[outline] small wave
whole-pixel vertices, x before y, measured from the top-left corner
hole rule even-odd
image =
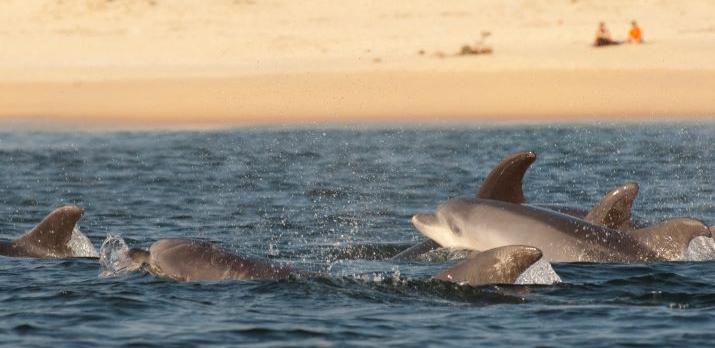
[[[445,248],[438,248],[422,254],[418,255],[415,259],[420,262],[433,263],[440,263],[452,261],[456,261],[461,260],[469,256],[474,251],[470,250],[463,249]]]
[[[693,239],[686,250],[685,255],[685,261],[708,261],[715,260],[715,241],[713,238],[701,236]]]
[[[561,278],[559,276],[554,270],[550,263],[542,259],[538,261],[531,266],[518,277],[515,283],[521,285],[536,284],[549,285],[562,282]]]
[[[108,234],[100,249],[99,254],[100,272],[99,277],[104,278],[115,277],[124,275],[137,269],[136,265],[129,256],[129,248],[123,239],[119,236]]]
[[[71,237],[67,245],[72,251],[75,257],[86,257],[95,258],[99,257],[99,254],[94,246],[91,242],[88,237],[81,232],[76,225],[72,232]]]

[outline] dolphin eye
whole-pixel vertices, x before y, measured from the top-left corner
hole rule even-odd
[[[461,235],[462,233],[461,229],[455,224],[452,222],[450,222],[449,227],[450,225],[450,230],[456,235]]]

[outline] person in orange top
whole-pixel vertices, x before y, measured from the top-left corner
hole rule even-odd
[[[628,41],[630,43],[639,43],[637,44],[643,43],[642,32],[637,23],[634,19],[631,23],[631,28],[629,32],[629,36]]]

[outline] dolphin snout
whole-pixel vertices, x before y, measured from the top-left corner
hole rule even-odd
[[[419,230],[421,230],[421,227],[426,227],[432,225],[438,224],[438,220],[435,214],[424,214],[420,213],[422,214],[417,214],[412,217],[411,221],[414,227],[418,229]]]

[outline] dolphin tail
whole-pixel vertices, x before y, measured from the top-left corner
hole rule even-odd
[[[702,236],[711,237],[711,229],[702,222],[698,220],[689,218],[673,218],[648,227],[632,231],[629,234],[634,237],[641,243],[645,245],[654,251],[661,257],[667,260],[676,261],[685,259],[686,251],[692,239]]]
[[[495,248],[482,252],[474,252],[471,256],[448,269],[434,276],[435,279],[457,283],[464,283],[474,286],[489,284],[513,284],[521,274],[542,257],[542,251],[534,247],[519,245],[512,245]]]
[[[520,152],[511,155],[501,161],[488,175],[482,184],[476,198],[496,200],[517,204],[525,203],[525,198],[523,193],[522,184],[523,177],[530,166],[536,159],[536,153],[532,152]]]
[[[614,229],[631,229],[632,205],[639,191],[639,185],[635,182],[629,182],[608,192],[604,196],[592,209],[584,219],[594,224],[602,225]]]
[[[62,257],[71,256],[72,251],[68,244],[70,240],[77,221],[81,218],[84,212],[82,208],[72,205],[67,205],[54,210],[32,229],[16,239],[12,242],[14,249],[18,252],[18,256],[43,257]]]

